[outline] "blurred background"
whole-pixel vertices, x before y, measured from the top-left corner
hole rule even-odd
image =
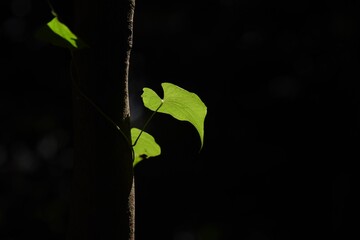
[[[136,188],[136,239],[213,240],[327,239],[349,239],[358,229],[358,177],[356,164],[359,156],[359,1],[328,1],[317,4],[313,1],[215,0],[170,1],[158,0],[149,1],[137,0],[134,23],[134,46],[131,59],[130,88],[132,126],[141,127],[151,113],[142,106],[141,95],[143,87],[150,87],[162,95],[161,82],[171,82],[199,95],[209,109],[205,124],[204,148],[199,154],[200,140],[195,129],[190,124],[157,114],[148,128],[162,148],[162,155],[142,162],[135,168]],[[22,0],[2,0],[0,4],[0,227],[0,240],[45,239],[64,239],[67,224],[72,158],[72,113],[69,51],[38,41],[34,36],[37,29],[52,18],[46,1]],[[66,19],[72,19],[71,1],[51,1],[58,13]]]

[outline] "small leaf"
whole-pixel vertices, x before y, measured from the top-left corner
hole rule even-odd
[[[44,41],[49,42],[54,45],[70,49],[71,50],[79,49],[87,47],[89,47],[81,40],[64,24],[60,21],[56,15],[57,14],[53,14],[55,17],[44,26],[39,29],[36,34],[36,37]]]
[[[153,111],[157,111],[163,113],[168,114],[179,120],[184,121],[188,121],[195,127],[199,134],[201,142],[201,149],[203,145],[204,133],[204,123],[207,112],[207,107],[197,95],[173,84],[165,82],[161,84],[164,92],[164,99],[161,99],[152,89],[148,88],[143,88],[143,92],[142,97],[145,108],[146,107]]]
[[[66,25],[59,21],[57,17],[54,17],[48,24],[47,22],[47,26],[49,26],[52,31],[69,42],[73,47],[77,48],[78,46],[76,40],[77,40],[77,36],[71,32],[71,31]]]
[[[131,134],[132,144],[134,144],[136,140],[140,133],[141,133],[141,135],[137,142],[135,146],[133,146],[134,154],[135,154],[134,159],[133,166],[134,166],[138,163],[144,159],[157,156],[161,154],[161,150],[160,146],[156,143],[155,139],[149,134],[143,131],[142,134],[140,129],[136,128],[132,128],[131,130]]]

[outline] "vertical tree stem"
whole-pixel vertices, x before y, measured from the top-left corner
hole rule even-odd
[[[74,159],[71,206],[68,239],[75,240],[134,240],[135,224],[135,209],[134,182],[132,162],[132,153],[127,140],[80,94],[78,90],[73,89],[74,133]],[[76,34],[86,42],[90,47],[86,49],[75,51],[73,56],[74,80],[83,93],[97,105],[122,131],[127,138],[131,140],[130,131],[130,114],[128,90],[128,79],[130,56],[132,45],[133,16],[134,14],[135,0],[74,0],[74,7],[75,24],[72,28]]]

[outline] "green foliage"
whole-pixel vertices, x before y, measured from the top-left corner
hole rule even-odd
[[[78,37],[74,34],[71,31],[66,25],[59,21],[60,20],[56,17],[54,17],[47,25],[53,32],[61,37],[69,43],[75,48],[79,48],[80,47],[78,43],[79,41]]]
[[[142,96],[144,106],[153,111],[159,111],[157,112],[168,114],[181,121],[188,121],[195,127],[199,134],[201,142],[201,149],[203,145],[204,131],[204,123],[207,112],[207,109],[205,105],[197,95],[171,83],[165,82],[161,84],[164,92],[164,97],[162,100],[151,88],[144,88]]]
[[[67,48],[71,50],[81,49],[87,47],[89,47],[85,43],[72,32],[66,25],[62,23],[56,15],[54,12],[54,18],[45,25],[38,30],[36,34],[36,37],[41,40],[44,41],[48,42],[56,46]]]
[[[141,96],[145,107],[153,111],[153,115],[158,112],[170,115],[176,119],[182,121],[187,121],[193,125],[199,134],[201,142],[200,150],[202,150],[204,138],[204,123],[207,112],[207,108],[206,106],[197,95],[171,83],[165,82],[161,84],[164,92],[164,97],[162,100],[151,88],[143,88],[143,93]],[[55,12],[53,11],[54,18],[46,24],[43,28],[38,31],[37,36],[41,40],[49,42],[54,45],[70,49],[71,51],[83,48],[88,46],[82,41],[64,24],[59,20]],[[144,159],[161,155],[161,148],[150,134],[144,131],[144,129],[132,128],[131,131],[131,140],[133,152],[133,166],[134,166]],[[103,116],[114,124],[114,122],[107,116]],[[119,127],[116,128],[125,136],[126,136]],[[94,103],[86,97],[90,104],[94,105]],[[100,114],[104,115],[105,113],[99,110]],[[147,122],[144,127],[148,124],[152,117]],[[97,109],[100,109],[96,106],[93,106]]]
[[[133,147],[134,153],[134,157],[133,166],[134,166],[142,160],[148,158],[157,156],[161,154],[161,150],[160,146],[156,143],[155,139],[149,134],[137,128],[131,128],[131,132],[132,144],[136,143]]]
[[[203,146],[204,130],[204,123],[207,112],[207,108],[206,106],[197,95],[171,83],[165,82],[161,84],[164,92],[164,97],[162,100],[151,88],[143,88],[143,93],[141,96],[143,100],[144,106],[153,111],[170,115],[176,119],[182,121],[188,121],[195,127],[199,134],[201,142],[200,150]],[[155,140],[150,134],[146,133],[145,136],[141,136],[138,141],[134,134],[138,132],[137,137],[145,133],[140,131],[135,131],[131,130],[132,138],[132,142],[134,146],[134,151],[135,155],[134,166],[142,160],[148,157],[156,156],[160,154],[160,148],[155,141]],[[146,141],[142,141],[140,140],[146,136]]]

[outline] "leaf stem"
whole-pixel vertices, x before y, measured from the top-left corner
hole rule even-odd
[[[49,0],[47,2],[51,10],[51,12],[54,17],[58,17],[57,14],[54,9],[53,6]]]
[[[130,140],[129,139],[117,124],[111,119],[109,115],[102,111],[100,107],[85,94],[77,84],[73,75],[72,67],[74,66],[73,60],[71,58],[70,70],[71,80],[72,78],[72,83],[75,88],[79,93],[91,106],[95,108],[97,112],[98,112],[109,122],[115,127],[117,131],[121,133],[121,134],[124,138],[128,144],[132,152],[132,159],[134,160],[135,153]],[[72,58],[73,58],[73,51],[70,50]]]
[[[132,146],[134,147],[136,144],[141,135],[149,123],[152,119],[153,117],[158,111],[163,104],[163,100],[162,100],[160,105],[159,106],[152,114],[146,122],[141,130],[141,131],[135,141]]]

